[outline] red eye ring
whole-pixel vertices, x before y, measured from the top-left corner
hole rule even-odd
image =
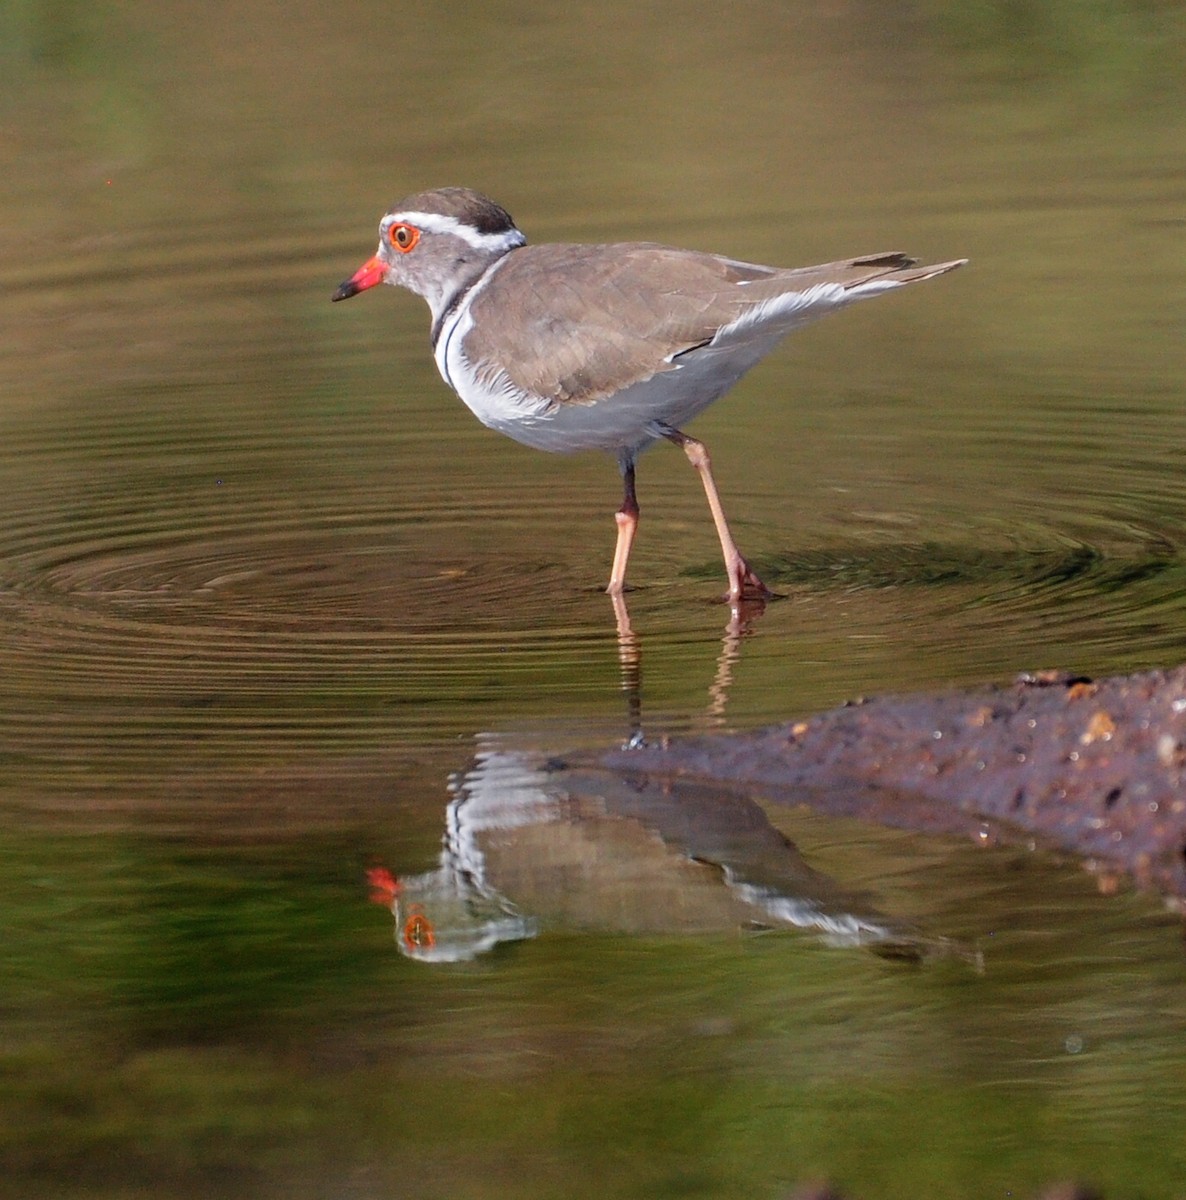
[[[413,910],[406,921],[403,928],[403,934],[405,945],[411,950],[418,950],[432,949],[435,944],[435,932],[431,923],[419,908],[419,906],[413,906]]]
[[[389,242],[393,248],[402,253],[410,252],[418,243],[420,236],[420,230],[414,226],[400,221],[390,226],[387,232]]]

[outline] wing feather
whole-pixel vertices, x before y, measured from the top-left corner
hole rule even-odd
[[[550,244],[524,247],[509,254],[490,283],[473,300],[465,353],[471,364],[486,363],[483,374],[550,404],[591,404],[662,372],[677,369],[679,356],[711,343],[723,328],[803,323],[814,306],[823,313],[866,290],[870,293],[954,269],[958,262],[923,268],[901,253],[879,254],[790,271],[645,242],[610,246]]]

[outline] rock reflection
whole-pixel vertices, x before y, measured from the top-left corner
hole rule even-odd
[[[544,929],[662,935],[755,932],[793,928],[812,931],[832,946],[866,946],[886,956],[916,960],[951,951],[946,942],[927,938],[909,923],[880,915],[869,902],[806,864],[792,843],[751,799],[716,788],[687,784],[661,787],[541,759],[495,746],[479,754],[472,768],[455,780],[438,867],[424,874],[396,876],[381,866],[371,870],[372,900],[390,906],[396,919],[396,944],[407,957],[431,963],[471,960],[503,943],[531,938]]]

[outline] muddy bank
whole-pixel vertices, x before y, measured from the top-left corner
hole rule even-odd
[[[996,829],[1024,831],[1048,844],[1088,858],[1095,867],[1128,871],[1141,884],[1186,899],[1186,667],[1099,680],[1045,673],[1021,677],[1012,684],[946,694],[880,698],[858,702],[818,716],[749,733],[677,739],[615,751],[600,757],[601,766],[651,779],[678,778],[723,781],[786,797],[791,794],[825,810],[910,828],[969,832],[984,838]]]
[[[1041,1192],[1036,1200],[1103,1200],[1103,1195],[1090,1186],[1071,1182],[1052,1185]],[[847,1194],[833,1189],[829,1184],[807,1185],[789,1194],[786,1200],[849,1200]]]

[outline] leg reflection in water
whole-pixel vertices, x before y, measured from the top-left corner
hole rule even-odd
[[[708,688],[709,700],[705,713],[706,725],[712,729],[725,725],[725,714],[735,669],[741,657],[742,640],[751,634],[757,619],[765,612],[766,600],[752,599],[730,604],[730,617],[725,625],[715,674]],[[626,697],[629,734],[624,745],[627,749],[644,744],[642,689],[642,653],[640,640],[633,627],[624,594],[618,593],[610,596],[615,617],[622,692]]]

